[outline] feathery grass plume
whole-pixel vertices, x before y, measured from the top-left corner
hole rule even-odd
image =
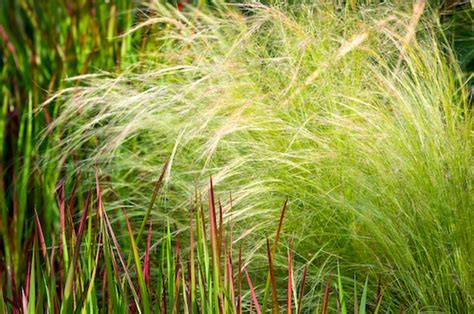
[[[337,259],[341,274],[351,277],[354,270],[363,278],[369,273],[385,282],[384,301],[390,300],[396,308],[467,312],[472,308],[474,248],[472,198],[472,120],[465,85],[450,48],[439,40],[436,13],[425,12],[414,26],[412,13],[399,12],[389,4],[363,7],[357,10],[339,8],[323,0],[315,4],[222,6],[210,13],[188,7],[184,13],[156,3],[154,16],[142,27],[152,27],[153,49],[143,56],[142,61],[118,76],[111,74],[84,79],[82,86],[64,92],[62,113],[52,126],[61,130],[63,139],[59,144],[64,154],[80,153],[84,166],[96,162],[110,177],[109,185],[126,202],[109,204],[108,209],[126,205],[131,217],[142,217],[147,210],[153,182],[159,176],[163,162],[169,160],[160,210],[151,212],[152,220],[169,213],[172,220],[187,219],[180,212],[196,185],[204,190],[210,173],[218,190],[232,190],[234,212],[224,208],[224,219],[232,216],[236,230],[254,241],[249,252],[265,245],[263,234],[278,216],[282,200],[290,200],[284,234],[294,237],[295,260],[311,259],[318,268],[324,263],[334,271]],[[317,279],[324,284],[325,272]],[[375,288],[369,287],[368,300]]]

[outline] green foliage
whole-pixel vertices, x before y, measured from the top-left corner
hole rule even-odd
[[[41,104],[50,97],[52,92],[76,84],[64,80],[73,75],[84,74],[99,69],[110,69],[116,71],[130,62],[137,61],[132,45],[142,41],[139,37],[115,38],[131,27],[137,21],[137,13],[131,1],[116,0],[108,1],[32,1],[28,0],[14,1],[0,1],[0,95],[2,112],[0,116],[0,208],[1,216],[0,231],[2,235],[0,249],[2,272],[7,270],[12,273],[17,283],[23,279],[18,275],[25,272],[27,265],[21,258],[30,248],[28,241],[33,231],[33,207],[37,208],[42,219],[45,236],[49,239],[50,235],[58,228],[58,210],[54,197],[54,193],[63,162],[40,169],[36,167],[39,157],[57,156],[58,152],[51,148],[48,141],[44,141],[36,150],[38,135],[54,118],[58,110],[57,103],[42,109]],[[50,138],[60,138],[60,132],[53,132]]]
[[[185,201],[196,186],[200,189],[209,174],[213,174],[216,187],[233,192],[234,210],[224,208],[224,216],[235,221],[238,238],[245,238],[245,251],[259,258],[257,253],[270,223],[276,220],[280,200],[288,198],[290,209],[283,235],[285,242],[294,237],[298,260],[324,266],[312,279],[317,281],[335,269],[338,259],[341,273],[339,287],[347,286],[354,271],[364,277],[369,271],[388,284],[379,290],[396,310],[401,305],[412,310],[449,310],[465,313],[472,305],[471,261],[474,255],[472,221],[472,118],[465,81],[449,46],[441,39],[439,21],[435,13],[423,10],[423,1],[416,5],[413,14],[402,13],[390,4],[363,7],[355,11],[349,7],[342,9],[329,3],[267,6],[255,4],[219,8],[212,12],[193,10],[183,13],[158,4],[154,9],[156,16],[143,26],[153,24],[149,40],[158,48],[146,51],[145,60],[120,74],[83,80],[84,85],[65,94],[63,112],[51,127],[65,130],[68,138],[57,146],[67,155],[81,147],[88,157],[83,164],[98,163],[110,177],[109,186],[122,197],[108,202],[109,208],[127,207],[138,218],[147,212],[149,182],[156,180],[160,165],[168,159],[170,171],[166,177],[160,212],[151,214],[151,218],[158,221],[169,212],[172,222],[183,225]]]
[[[1,308],[9,312],[48,313],[52,311],[64,313],[80,312],[95,313],[102,312],[125,313],[129,311],[172,313],[241,313],[260,306],[256,290],[258,286],[251,280],[247,268],[253,267],[242,260],[242,252],[234,253],[231,228],[222,221],[222,210],[215,208],[213,188],[210,184],[208,214],[204,213],[204,208],[198,199],[190,204],[188,237],[174,233],[169,223],[159,222],[165,233],[159,242],[152,243],[148,240],[140,255],[136,235],[125,210],[121,220],[111,221],[103,204],[101,187],[97,180],[95,197],[90,193],[82,205],[82,212],[78,211],[79,198],[66,204],[61,196],[59,207],[70,213],[81,214],[81,219],[76,223],[66,219],[62,236],[58,234],[52,237],[50,242],[44,240],[40,219],[36,216],[37,237],[31,250],[26,257],[29,266],[26,285],[8,291],[10,298],[0,297]],[[305,295],[301,292],[298,299],[287,298],[286,310],[298,304],[298,313],[307,305],[302,300]],[[118,239],[115,233],[125,222],[130,239]],[[285,292],[291,296],[296,283],[303,292],[305,281],[298,282],[291,280],[291,289]],[[275,297],[269,307],[279,314],[279,297]],[[292,250],[289,250],[288,269],[292,275]],[[69,265],[62,259],[66,253],[73,256]],[[125,263],[126,256],[133,257],[134,263],[129,266]],[[246,293],[245,274],[251,293]],[[58,249],[54,244],[62,241],[64,245]],[[150,225],[147,238],[151,239],[152,225]],[[188,241],[183,248],[180,239]],[[277,247],[278,232],[273,247]],[[267,267],[273,269],[270,262]],[[276,256],[268,251],[269,256]],[[365,311],[365,303],[361,304]]]
[[[363,0],[351,1],[265,1],[265,5],[225,5],[219,0],[174,1],[143,4],[129,0],[91,1],[63,1],[0,0],[0,312],[125,312],[130,311],[207,313],[252,311],[339,312],[431,311],[468,312],[472,309],[473,216],[472,211],[472,104],[472,4],[453,1],[428,1],[423,13],[422,1],[412,2]],[[189,194],[205,195],[209,173],[220,191],[232,191],[231,205],[211,200],[207,218],[198,196],[188,205]],[[280,216],[279,226],[272,244],[266,240]],[[93,165],[103,170],[101,191]],[[58,89],[63,91],[41,106]],[[279,211],[283,199],[288,199],[283,211]]]

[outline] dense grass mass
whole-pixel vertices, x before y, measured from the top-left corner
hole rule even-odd
[[[82,150],[80,169],[84,173],[96,166],[108,176],[108,189],[121,197],[108,196],[107,209],[126,207],[132,218],[139,219],[147,212],[153,182],[159,176],[162,165],[169,159],[164,192],[160,200],[160,211],[151,212],[152,219],[160,221],[167,215],[178,223],[185,221],[187,203],[196,187],[204,189],[211,173],[218,191],[232,191],[233,209],[224,207],[224,217],[235,222],[234,230],[242,236],[249,254],[264,254],[265,236],[273,232],[283,201],[288,198],[289,206],[283,234],[286,244],[291,238],[298,262],[310,261],[309,280],[316,286],[323,285],[328,273],[339,267],[345,284],[352,285],[354,272],[363,281],[367,274],[383,283],[387,308],[465,313],[472,311],[474,243],[473,222],[472,112],[462,74],[449,47],[440,35],[437,14],[418,5],[408,15],[387,4],[362,8],[340,7],[322,1],[317,4],[221,6],[210,12],[189,8],[185,13],[158,5],[153,8],[153,17],[136,28],[148,28],[150,47],[136,64],[117,75],[109,73],[82,78],[82,86],[63,91],[57,96],[65,102],[60,115],[50,126],[63,134],[58,146],[65,155]]]
[[[21,258],[30,250],[29,244],[31,236],[35,234],[34,221],[34,208],[38,209],[47,241],[57,228],[59,219],[59,213],[55,198],[55,188],[61,176],[61,169],[55,165],[44,168],[36,168],[38,159],[46,159],[50,156],[57,156],[57,152],[50,148],[47,140],[42,142],[39,148],[35,149],[39,135],[42,131],[55,117],[59,109],[59,102],[41,110],[41,104],[56,91],[75,84],[65,80],[65,78],[94,71],[99,68],[120,71],[120,66],[132,62],[135,56],[132,47],[140,43],[134,36],[116,40],[112,39],[129,29],[138,20],[132,2],[125,0],[113,0],[106,2],[54,0],[46,1],[22,0],[6,0],[0,2],[0,191],[0,272],[5,273],[10,272],[19,285],[27,268],[27,262]],[[6,278],[0,275],[2,283],[6,282]]]

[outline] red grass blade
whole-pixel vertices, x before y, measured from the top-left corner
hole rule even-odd
[[[176,253],[175,268],[176,266],[175,273],[175,279],[174,277],[175,283],[175,294],[173,304],[173,308],[172,312],[173,314],[178,313],[179,299],[180,295],[179,290],[180,292],[180,270],[181,272],[180,263],[180,250],[179,241],[176,241],[176,247],[175,249]]]
[[[89,204],[91,196],[91,193],[89,192],[85,201],[84,205],[83,212],[79,226],[74,253],[73,260],[74,265],[75,265],[79,255],[80,250],[80,246],[82,238],[85,228],[86,220],[87,222]]]
[[[378,277],[378,282],[376,296],[375,304],[378,304],[379,300],[381,296],[381,279],[382,278]]]
[[[84,231],[85,229],[85,225],[87,220],[88,214],[89,205],[91,197],[92,192],[89,192],[86,198],[83,210],[83,212],[79,226],[79,228],[77,234],[77,241],[80,242]]]
[[[272,257],[276,255],[277,246],[282,227],[283,223],[284,216],[287,208],[288,200],[285,200],[284,204],[283,205],[282,210],[279,221],[278,227],[276,232],[272,250]],[[268,272],[267,277],[264,296],[263,302],[264,310],[265,312],[266,310],[269,290],[271,282],[270,277],[270,272]]]
[[[72,216],[74,209],[74,201],[77,190],[77,187],[80,174],[77,174],[79,175],[75,177],[75,179],[72,190],[70,194],[68,206],[69,210]]]
[[[267,252],[268,264],[269,268],[271,285],[272,291],[272,312],[275,313],[279,313],[280,311],[278,302],[278,298],[276,284],[274,272],[273,267],[272,255],[271,253],[270,246],[268,238],[266,240]]]
[[[22,288],[22,294],[24,294],[28,300],[30,284],[31,276],[31,268],[35,266],[33,265],[32,264],[32,258],[28,260],[28,263],[27,274],[25,286],[26,288],[26,293]],[[35,252],[31,253],[34,254],[34,253]]]
[[[251,293],[252,298],[253,302],[254,303],[256,308],[257,314],[261,314],[261,309],[257,299],[255,291],[251,280],[247,270],[245,268],[245,273],[249,287],[250,287]]]
[[[59,245],[60,255],[61,257],[63,253],[62,251],[63,247],[63,242],[65,238],[65,197],[64,192],[65,194],[64,187],[64,182],[60,185],[59,192],[59,203],[60,223],[59,227],[60,235],[60,241]]]
[[[219,261],[221,256],[222,247],[226,245],[222,243],[225,241],[224,236],[224,231],[223,214],[223,210],[222,205],[220,200],[218,201],[219,207],[219,255]]]
[[[231,297],[231,301],[233,309],[234,312],[237,313],[237,308],[235,300],[235,285],[233,268],[232,259],[232,253],[233,252],[229,251],[227,259],[227,263],[229,279],[229,284]]]
[[[384,292],[383,287],[382,289],[380,282],[380,278],[379,280],[379,285],[377,293],[376,301],[375,306],[375,312],[377,313],[380,308],[382,301],[382,297],[383,299]]]
[[[327,280],[325,290],[323,301],[323,305],[322,312],[323,314],[327,314],[327,310],[329,297],[330,289],[330,283],[332,274],[330,273]]]
[[[213,187],[212,177],[210,178],[209,197],[209,211],[210,229],[210,233],[212,254],[213,282],[214,289],[213,290],[213,297],[216,304],[220,303],[221,272],[220,267],[220,247],[219,236],[217,228],[217,224],[215,207],[215,203]]]
[[[288,256],[288,273],[287,292],[287,313],[290,314],[292,313],[292,291],[293,275],[293,271],[292,266],[293,268],[292,255],[292,246],[290,243],[290,248]]]
[[[35,220],[38,234],[38,238],[41,250],[43,256],[47,262],[47,264],[49,264],[47,252],[44,235],[42,229],[41,225],[36,208],[35,206],[34,210]]]
[[[223,272],[224,274],[223,285],[225,291],[229,286],[230,278],[229,273],[228,262],[228,258],[227,251],[224,251],[223,266]]]
[[[28,313],[28,300],[24,290],[22,288],[21,296],[23,313]]]
[[[298,314],[300,314],[302,310],[302,302],[304,295],[304,290],[306,282],[307,275],[308,265],[305,265],[304,271],[303,274],[301,286],[300,291],[299,301],[298,310]]]
[[[242,268],[242,247],[239,248],[238,265],[238,273],[237,277],[238,285],[238,294],[237,305],[238,309],[237,313],[240,314],[242,313]]]
[[[285,213],[287,208],[288,202],[288,200],[285,200],[280,217],[279,222],[278,228],[275,236],[275,240],[273,246],[272,253],[273,257],[276,253],[277,245],[281,231],[283,223]]]
[[[183,292],[185,295],[186,309],[185,313],[192,313],[193,311],[193,306],[192,302],[193,299],[191,295],[191,259],[189,256],[187,262],[187,268],[188,274],[187,282],[184,283]]]

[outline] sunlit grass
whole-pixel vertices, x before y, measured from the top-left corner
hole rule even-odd
[[[109,210],[125,206],[130,216],[138,219],[146,213],[152,192],[150,182],[156,180],[164,160],[170,160],[158,211],[151,212],[151,220],[162,221],[171,211],[170,220],[184,226],[186,203],[196,186],[205,188],[208,176],[212,173],[217,189],[232,191],[233,209],[224,206],[224,219],[235,222],[236,239],[244,238],[246,253],[264,259],[265,236],[278,215],[282,200],[289,199],[289,210],[282,236],[287,244],[291,239],[300,264],[310,261],[309,279],[318,283],[339,265],[341,285],[352,284],[354,271],[361,280],[368,275],[384,284],[384,299],[395,308],[465,312],[472,307],[473,216],[472,211],[472,120],[465,83],[448,45],[439,39],[436,13],[419,9],[409,14],[399,12],[388,4],[354,11],[327,4],[268,7],[256,4],[237,7],[229,6],[210,13],[190,8],[185,15],[168,7],[155,6],[156,18],[144,23],[154,25],[148,39],[154,43],[137,64],[119,75],[109,74],[83,80],[84,85],[64,93],[62,113],[52,126],[64,134],[58,147],[67,155],[81,148],[87,157],[76,165],[85,172],[96,163],[109,177],[108,186],[121,197],[108,197]],[[376,285],[368,288],[375,295]]]

